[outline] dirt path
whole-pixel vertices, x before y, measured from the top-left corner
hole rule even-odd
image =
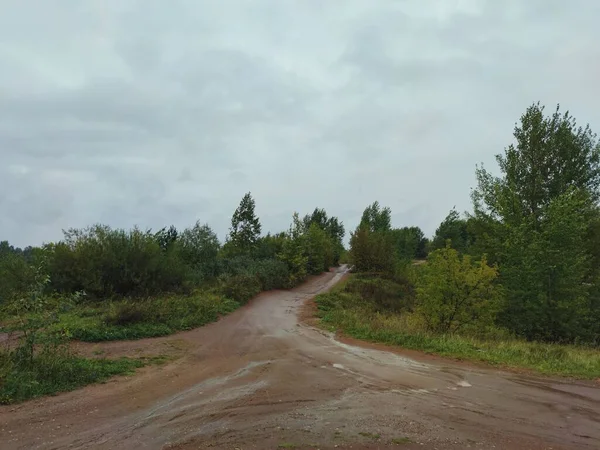
[[[600,449],[600,390],[593,385],[519,375],[427,358],[419,361],[370,347],[358,347],[338,342],[326,333],[297,322],[301,304],[339,280],[341,272],[321,275],[293,291],[264,293],[246,306],[218,322],[199,329],[166,338],[101,345],[106,355],[135,354],[173,354],[182,356],[166,366],[145,368],[132,378],[122,378],[58,396],[0,408],[0,449],[198,449],[340,448],[467,449]],[[81,346],[82,351],[97,352],[96,346]]]

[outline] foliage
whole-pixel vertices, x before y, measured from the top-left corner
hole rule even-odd
[[[214,232],[207,224],[203,224],[196,222],[194,226],[186,229],[182,232],[178,242],[179,246],[180,256],[184,263],[190,267],[197,284],[210,280],[218,276],[219,272],[219,268],[218,255],[221,248],[217,235]]]
[[[496,268],[488,266],[484,257],[481,261],[474,263],[468,255],[461,256],[457,251],[448,245],[446,248],[437,250],[429,254],[427,264],[423,266],[421,275],[417,280],[417,311],[422,317],[429,331],[440,333],[456,332],[467,327],[483,329],[493,325],[499,302],[500,296],[497,288],[494,284],[497,274]]]
[[[300,220],[298,213],[294,213],[292,223],[287,234],[287,238],[284,242],[281,253],[277,257],[287,265],[289,273],[289,285],[294,286],[306,279],[307,273],[308,258],[305,253],[306,244],[305,237],[303,233],[304,229],[302,222]]]
[[[590,210],[585,194],[572,190],[550,202],[538,232],[531,223],[524,222],[517,227],[511,227],[505,245],[504,260],[502,268],[502,282],[507,294],[507,306],[502,315],[502,324],[528,339],[555,341],[574,341],[578,339],[595,342],[600,336],[600,324],[588,322],[593,312],[593,305],[590,293],[591,258],[587,251],[586,235],[589,221],[586,217],[595,212]]]
[[[88,384],[105,380],[113,376],[132,373],[135,369],[143,365],[142,361],[123,358],[118,360],[100,359],[87,359],[75,356],[69,352],[64,347],[59,351],[53,351],[47,348],[38,354],[31,360],[23,360],[13,352],[7,351],[0,351],[0,404],[11,404],[46,395],[72,390]]]
[[[427,241],[422,230],[418,227],[404,227],[391,230],[392,237],[397,254],[397,258],[403,260],[409,260],[425,258],[427,254],[426,245],[427,247]]]
[[[235,211],[232,217],[229,238],[229,243],[233,254],[249,254],[254,251],[261,233],[261,225],[259,220],[255,213],[255,201],[252,197],[249,191],[242,199],[239,206]]]
[[[325,232],[331,241],[326,245],[331,247],[332,255],[332,262],[323,270],[328,270],[329,265],[335,265],[339,264],[340,258],[344,250],[343,244],[342,242],[345,235],[345,229],[343,223],[336,217],[329,217],[324,209],[316,208],[313,213],[304,217],[303,222],[304,230],[310,231],[312,225]],[[309,269],[311,273],[313,272]]]
[[[128,232],[124,230],[114,230],[106,226],[97,225],[83,230],[72,229],[66,232],[64,241],[48,246],[49,258],[49,272],[51,276],[51,289],[64,294],[84,290],[91,298],[102,299],[115,296],[142,296],[187,289],[186,283],[189,278],[188,268],[179,256],[175,246],[164,251],[153,234],[134,228]]]
[[[320,310],[322,325],[332,330],[339,330],[354,338],[396,346],[459,359],[482,362],[501,367],[530,369],[548,375],[560,375],[594,380],[600,377],[600,353],[597,349],[554,344],[546,344],[515,339],[508,336],[500,336],[496,338],[482,338],[453,334],[433,334],[425,332],[414,315],[408,314],[375,313],[362,307],[351,305],[341,308],[320,309],[330,294],[321,294],[315,299]]]
[[[358,228],[351,236],[350,243],[349,258],[355,270],[359,272],[377,272],[390,274],[394,272],[396,264],[396,252],[392,233],[378,232],[374,232],[367,228]]]
[[[473,194],[476,211],[487,214],[510,225],[517,225],[530,217],[534,227],[538,227],[551,201],[573,188],[589,192],[592,204],[600,198],[600,143],[589,127],[578,127],[573,117],[567,112],[561,115],[558,106],[552,116],[544,117],[544,108],[537,103],[530,106],[521,118],[520,125],[515,126],[514,134],[516,146],[511,144],[502,155],[495,156],[503,177],[494,177],[483,168],[477,169],[478,187]]]
[[[419,313],[411,313],[409,307],[400,312],[377,308],[369,289],[363,289],[365,280],[374,281],[376,277],[353,274],[345,282],[341,282],[329,292],[318,295],[315,299],[322,325],[333,331],[338,330],[355,338],[413,349],[450,357],[483,362],[501,366],[530,369],[546,374],[552,374],[591,379],[600,378],[600,354],[596,349],[554,344],[545,344],[520,340],[499,329],[486,330],[475,335],[464,334],[469,329],[462,329],[463,334],[433,333],[427,330],[427,325]],[[452,249],[446,250],[458,257],[457,252]],[[444,249],[431,256],[435,258]]]
[[[379,202],[377,201],[370,205],[364,210],[359,226],[360,229],[366,229],[372,232],[383,232],[391,230],[391,209],[388,207],[381,208]]]
[[[445,247],[448,240],[450,240],[453,248],[463,253],[467,252],[472,242],[472,237],[469,232],[468,223],[466,219],[461,218],[458,212],[454,209],[452,209],[436,230],[435,234],[431,242],[431,249],[434,250],[441,249]]]
[[[50,331],[63,330],[71,337],[78,340],[90,342],[137,339],[167,335],[178,331],[187,330],[216,321],[220,316],[231,312],[239,307],[239,303],[221,296],[204,292],[196,292],[190,295],[174,295],[154,298],[95,303],[84,303],[58,315],[58,322],[50,328]]]
[[[597,203],[600,198],[600,144],[589,128],[577,127],[574,119],[567,113],[560,115],[558,107],[553,115],[545,117],[539,104],[533,104],[524,114],[514,133],[517,145],[510,145],[502,155],[496,155],[502,176],[494,177],[483,168],[477,168],[478,187],[472,192],[478,251],[488,253],[491,259],[499,265],[501,282],[506,291],[507,307],[501,314],[501,323],[528,339],[540,339],[552,341],[582,341],[599,342],[598,322],[589,319],[598,316],[595,310],[598,303],[595,295],[600,267],[591,263],[598,251],[595,247],[594,231],[599,215]]]

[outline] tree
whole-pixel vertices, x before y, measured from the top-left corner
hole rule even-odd
[[[441,333],[455,332],[467,327],[483,329],[493,324],[500,297],[499,292],[494,283],[497,276],[497,269],[488,265],[484,256],[480,262],[472,262],[470,255],[462,255],[448,244],[445,248],[435,250],[428,255],[427,264],[423,266],[421,275],[417,280],[417,311],[423,318],[430,331]]]
[[[422,230],[418,227],[405,227],[391,230],[397,253],[397,257],[400,259],[409,261],[416,258],[424,258],[426,255],[426,239]]]
[[[204,281],[217,276],[219,271],[218,258],[218,254],[221,247],[216,233],[212,230],[208,224],[202,224],[198,221],[192,228],[185,229],[181,234],[179,241],[181,256],[184,262],[188,265],[192,267],[198,281]]]
[[[533,223],[524,223],[512,229],[505,244],[505,255],[502,270],[502,284],[506,288],[507,304],[501,316],[502,324],[521,335],[531,339],[553,341],[593,340],[599,328],[599,324],[590,324],[588,318],[595,313],[590,295],[591,256],[588,251],[586,239],[590,215],[596,214],[589,203],[586,193],[574,189],[554,199],[549,205],[542,221],[539,225],[540,230],[536,230]]]
[[[356,271],[361,272],[376,272],[386,274],[391,274],[395,272],[396,258],[396,254],[393,237],[391,233],[372,232],[367,228],[358,228],[351,236],[350,243],[349,258]]]
[[[328,217],[325,209],[315,208],[312,214],[305,215],[302,222],[304,226],[304,230],[308,231],[313,224],[317,226],[322,230],[325,231],[330,238],[333,250],[333,256],[332,265],[337,265],[344,250],[343,241],[345,234],[345,229],[343,223],[336,217]]]
[[[439,226],[436,230],[434,237],[431,243],[431,248],[436,249],[445,248],[447,240],[450,240],[452,247],[456,249],[462,253],[466,252],[471,243],[471,237],[468,230],[467,220],[461,218],[458,212],[453,208]]]
[[[361,228],[365,228],[372,232],[385,232],[391,230],[391,209],[388,207],[381,208],[378,201],[376,201],[364,210],[359,227]]]
[[[318,223],[312,223],[306,232],[306,237],[305,241],[306,245],[307,269],[310,274],[319,274],[325,271],[327,271],[334,261],[334,245],[333,241],[326,231],[319,227]]]
[[[500,316],[502,323],[514,331],[530,339],[559,340],[596,339],[598,326],[593,323],[595,301],[593,283],[600,279],[598,269],[588,261],[594,257],[593,236],[598,214],[597,204],[600,199],[600,143],[588,127],[577,127],[575,120],[567,113],[560,115],[558,106],[553,116],[545,117],[539,103],[528,108],[513,132],[517,144],[508,146],[503,155],[496,156],[502,176],[493,176],[482,167],[476,170],[478,185],[472,193],[474,208],[473,224],[477,230],[477,249],[488,253],[500,265],[500,279],[506,292],[507,306]]]
[[[229,241],[234,252],[240,254],[250,254],[255,248],[261,233],[261,225],[259,220],[255,213],[255,202],[249,191],[242,199],[239,206],[235,211],[232,217],[229,237]]]
[[[172,224],[168,229],[165,227],[155,233],[155,237],[157,240],[160,246],[163,251],[167,251],[171,249],[176,241],[177,241],[178,235],[177,229]]]
[[[553,199],[565,193],[571,188],[577,188],[589,192],[591,202],[597,202],[600,198],[600,143],[589,127],[578,127],[574,118],[567,112],[561,116],[558,105],[555,112],[551,117],[544,117],[544,108],[538,102],[529,107],[521,119],[520,125],[515,125],[514,136],[517,142],[508,146],[503,154],[495,156],[503,177],[494,177],[482,167],[477,169],[478,188],[472,193],[476,211],[489,214],[495,219],[512,224],[517,224],[525,218],[532,217],[534,226],[538,227],[545,210]]]
[[[303,234],[303,224],[299,217],[298,213],[293,213],[293,220],[288,232],[281,252],[278,256],[278,259],[286,263],[290,274],[290,286],[294,286],[303,281],[307,275],[307,268],[308,258],[305,254],[305,238]]]

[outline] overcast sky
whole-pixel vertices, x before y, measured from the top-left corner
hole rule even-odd
[[[392,208],[394,226],[419,225],[429,235],[454,205],[461,211],[469,208],[476,163],[494,167],[494,155],[511,142],[514,123],[531,103],[540,100],[551,111],[558,102],[581,122],[600,132],[600,2],[596,0],[354,0],[256,0],[252,1],[148,0],[0,0],[0,238],[21,246],[61,239],[61,229],[101,222],[116,227],[186,227],[198,220],[210,223],[223,240],[232,213],[244,193],[251,190],[265,231],[287,230],[294,209],[303,214],[319,206],[342,219],[348,229],[355,227],[364,207],[375,200]]]

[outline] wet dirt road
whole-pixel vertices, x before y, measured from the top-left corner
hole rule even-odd
[[[0,408],[0,449],[178,449],[215,448],[234,449],[307,448],[500,449],[600,449],[600,389],[591,383],[541,378],[454,363],[437,358],[410,358],[374,347],[349,345],[297,320],[304,303],[341,279],[342,271],[325,274],[292,291],[267,292],[217,323],[171,337],[101,345],[107,356],[169,353],[181,357],[161,367],[146,367],[130,378],[121,378],[53,397]]]

